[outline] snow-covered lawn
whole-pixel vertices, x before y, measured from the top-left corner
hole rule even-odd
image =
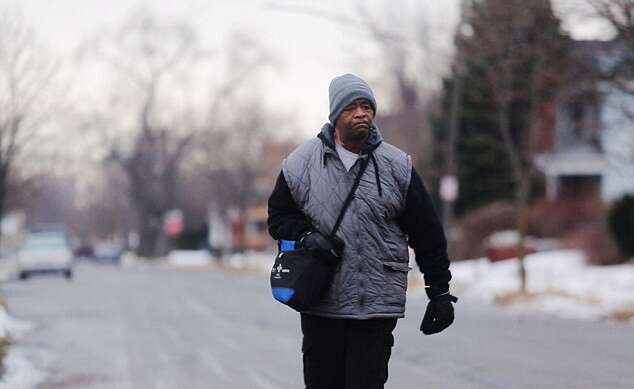
[[[465,301],[474,300],[505,305],[511,310],[522,313],[543,312],[569,318],[588,319],[602,319],[607,318],[634,321],[634,263],[604,267],[585,265],[583,253],[576,250],[561,250],[531,254],[525,260],[527,272],[527,294],[518,294],[519,285],[518,266],[517,260],[510,260],[492,263],[485,259],[472,260],[452,263],[451,267],[453,278],[451,283],[453,292]]]

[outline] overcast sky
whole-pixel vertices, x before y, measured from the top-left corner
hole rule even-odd
[[[367,36],[361,28],[348,27],[324,18],[276,8],[281,5],[306,5],[316,9],[354,19],[359,17],[359,1],[329,0],[309,1],[275,0],[186,0],[177,1],[108,0],[0,0],[2,6],[20,10],[43,42],[59,55],[70,57],[85,39],[102,31],[112,31],[138,9],[147,7],[162,17],[188,20],[200,34],[201,44],[211,49],[217,48],[227,41],[232,32],[241,31],[251,33],[278,57],[278,70],[268,79],[263,92],[271,106],[294,113],[300,132],[308,134],[319,128],[328,116],[327,86],[333,76],[349,72],[356,73],[367,79],[377,91],[379,108],[387,104],[385,85],[379,85],[381,67],[367,59]],[[435,30],[434,40],[443,55],[448,55],[453,26],[457,19],[457,0],[418,1],[408,0],[402,2],[406,7],[395,12],[398,20],[400,14],[405,24],[415,5],[424,7]],[[394,2],[387,0],[373,0],[362,2],[377,16]],[[593,33],[591,28],[580,27],[577,21],[567,20],[568,27],[573,26],[576,34],[583,37]],[[576,0],[560,0],[558,6],[567,15],[570,6]],[[403,26],[393,26],[397,30]]]

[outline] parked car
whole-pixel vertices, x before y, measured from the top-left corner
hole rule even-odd
[[[114,243],[110,242],[100,242],[95,245],[94,252],[94,257],[97,261],[106,262],[110,262],[115,264],[119,263],[123,251],[122,247]]]
[[[24,244],[17,254],[17,260],[19,279],[26,280],[31,274],[44,273],[61,273],[68,279],[72,279],[73,254],[67,243],[65,235],[60,232],[37,232],[29,235]]]
[[[94,259],[95,255],[94,248],[91,244],[87,242],[83,242],[74,250],[74,254],[75,258],[82,259]]]
[[[487,254],[488,259],[492,262],[500,261],[515,258],[519,255],[517,249],[518,248],[519,234],[514,230],[505,230],[492,233],[486,240]],[[533,237],[526,237],[524,243],[524,254],[526,255],[531,254],[536,252],[535,241]]]

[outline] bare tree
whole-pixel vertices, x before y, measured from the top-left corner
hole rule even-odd
[[[225,209],[234,206],[242,215],[247,208],[261,200],[261,195],[256,188],[256,179],[262,173],[260,163],[263,144],[272,138],[274,127],[283,125],[279,117],[268,110],[264,103],[264,97],[258,93],[258,85],[263,72],[275,68],[275,61],[272,55],[248,35],[234,33],[228,45],[226,61],[226,68],[231,70],[226,80],[218,87],[213,89],[214,94],[204,126],[205,130],[201,135],[198,150],[204,165],[196,168],[210,182],[211,194],[217,208]]]
[[[634,95],[634,0],[589,0],[594,12],[594,16],[606,22],[614,31],[615,51],[610,58],[611,62],[609,66],[605,66],[602,70],[603,72],[602,77],[609,81],[621,91],[629,95]],[[631,116],[634,112],[628,111]]]
[[[364,26],[377,47],[380,58],[374,60],[382,69],[381,78],[391,87],[392,105],[390,112],[379,112],[380,123],[389,140],[412,155],[415,167],[427,177],[434,177],[439,173],[433,170],[432,157],[434,147],[430,120],[434,99],[439,89],[439,81],[449,62],[449,47],[441,46],[443,33],[449,35],[449,31],[441,31],[446,24],[435,24],[432,15],[433,7],[417,1],[413,4],[403,1],[392,2],[380,12],[373,12],[366,6],[361,6],[360,12]]]
[[[180,167],[188,147],[194,139],[196,126],[192,121],[187,107],[179,111],[171,108],[178,105],[169,96],[174,90],[174,80],[193,59],[196,52],[194,31],[186,24],[181,22],[163,23],[147,12],[135,13],[113,36],[98,40],[91,49],[98,59],[109,65],[124,81],[122,86],[129,89],[134,97],[125,103],[135,122],[127,135],[121,135],[113,139],[109,160],[118,163],[127,175],[132,203],[136,211],[139,237],[138,254],[151,257],[161,254],[162,220],[164,213],[174,207]]]
[[[15,163],[28,145],[34,142],[50,112],[52,100],[50,95],[54,78],[58,72],[58,64],[46,55],[46,51],[39,45],[33,32],[19,15],[2,12],[0,16],[0,219],[6,209],[10,182],[19,182],[10,178],[15,175]]]
[[[104,168],[90,180],[82,179],[77,189],[77,200],[74,208],[68,217],[68,225],[75,235],[81,239],[113,240],[121,243],[127,247],[128,241],[128,235],[135,219],[131,216],[135,213],[128,199],[128,187],[126,177],[123,171],[112,164]]]
[[[533,1],[529,3],[519,0],[474,0],[470,8],[470,23],[473,33],[462,42],[468,60],[481,71],[496,106],[498,128],[512,169],[515,186],[516,229],[519,235],[517,248],[520,267],[521,289],[526,290],[526,272],[523,259],[525,255],[525,238],[527,227],[527,210],[535,174],[534,157],[536,153],[544,106],[551,102],[562,81],[563,70],[566,64],[568,39],[560,31],[559,22],[553,14],[549,0]]]
[[[434,24],[431,14],[431,7],[425,4],[417,3],[409,6],[403,0],[389,3],[379,14],[371,12],[367,6],[362,6],[360,12],[363,17],[363,24],[377,45],[382,58],[377,62],[383,66],[385,79],[393,85],[394,95],[396,102],[395,110],[410,110],[418,108],[428,102],[438,88],[438,81],[449,60],[449,47],[440,47],[438,38],[443,34],[442,28],[443,24]]]
[[[126,173],[132,205],[136,211],[139,236],[138,254],[151,257],[162,254],[162,221],[165,213],[171,209],[180,208],[191,210],[192,205],[183,202],[201,203],[200,199],[190,199],[182,185],[186,180],[184,175],[199,174],[212,180],[212,189],[208,196],[212,198],[229,191],[230,202],[245,207],[253,193],[249,188],[256,173],[257,144],[264,136],[262,131],[264,120],[253,93],[257,88],[254,75],[273,62],[271,57],[247,35],[235,34],[221,56],[214,59],[226,58],[226,64],[211,63],[208,53],[201,50],[196,43],[194,31],[184,23],[162,23],[144,11],[135,15],[110,38],[87,43],[87,50],[116,72],[132,95],[116,95],[113,106],[123,101],[123,111],[133,118],[131,127],[115,136],[105,136],[112,145],[107,160],[118,164]],[[96,114],[90,122],[104,134],[112,132],[112,125],[126,127],[125,120],[117,120],[115,112]],[[202,87],[200,82],[210,70],[216,75],[216,81]],[[190,79],[196,79],[197,83],[193,88]],[[207,96],[201,96],[201,91],[206,89]]]
[[[256,179],[261,173],[259,162],[263,145],[270,136],[271,130],[271,121],[257,100],[250,102],[243,102],[239,112],[241,116],[236,116],[226,125],[216,129],[216,133],[208,138],[205,144],[208,163],[205,170],[205,174],[211,184],[213,196],[219,206],[225,209],[232,206],[239,210],[242,215],[249,206],[253,205],[259,198],[256,188]]]

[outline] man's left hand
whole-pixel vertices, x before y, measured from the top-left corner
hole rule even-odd
[[[316,231],[311,230],[300,239],[300,245],[313,255],[331,265],[337,265],[341,259],[341,254],[345,245],[343,241],[336,237],[327,237]]]
[[[453,296],[447,292],[448,293],[432,298],[429,302],[421,324],[420,329],[425,335],[431,335],[442,331],[451,325],[454,320],[454,309],[452,304],[458,301],[457,297]]]

